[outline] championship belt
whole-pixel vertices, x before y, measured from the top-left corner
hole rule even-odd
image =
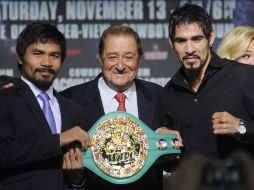
[[[109,182],[117,184],[127,184],[135,181],[144,175],[144,174],[156,160],[159,156],[166,154],[176,154],[181,153],[180,149],[174,148],[173,145],[173,141],[176,137],[176,135],[168,134],[159,134],[155,132],[140,120],[129,113],[123,112],[112,112],[100,118],[92,127],[88,132],[91,139],[91,146],[86,151],[82,152],[83,165],[90,170]]]

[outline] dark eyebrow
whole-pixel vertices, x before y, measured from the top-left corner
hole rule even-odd
[[[180,37],[176,37],[174,40],[176,42],[183,42],[188,40],[185,38]]]
[[[197,35],[192,37],[191,36],[191,40],[202,39],[206,38],[202,35]],[[183,42],[188,40],[185,38],[179,37],[177,37],[173,40],[177,42]]]
[[[202,35],[196,35],[198,36],[194,36],[190,39],[194,40],[197,39],[202,39],[206,38]]]
[[[109,56],[114,55],[119,56],[119,53],[113,52],[111,53],[107,53],[106,56]],[[127,52],[123,55],[134,55],[135,57],[136,53],[132,52]]]
[[[38,51],[36,52],[41,52],[45,53],[46,52],[42,50],[37,48],[33,48],[35,49],[32,49],[32,52]]]
[[[61,52],[57,51],[52,51],[54,52],[49,52],[49,55],[56,55],[60,57],[62,57],[62,56]],[[36,48],[34,48],[33,50],[32,48],[32,52],[40,52],[42,54],[46,54],[46,52],[44,50]]]

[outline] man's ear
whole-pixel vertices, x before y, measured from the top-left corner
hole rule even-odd
[[[101,62],[103,62],[102,57],[99,57],[99,60],[101,67],[103,63]]]
[[[216,35],[214,30],[213,30],[210,35],[209,42],[209,47],[213,47],[212,46],[215,40]]]
[[[16,58],[19,65],[22,65],[23,64],[19,56],[17,55],[16,54]]]
[[[142,56],[139,56],[138,60],[138,64],[139,66],[142,62],[144,58],[144,55],[140,55]]]
[[[171,39],[169,37],[169,43],[172,49],[173,48],[174,49],[173,43]]]

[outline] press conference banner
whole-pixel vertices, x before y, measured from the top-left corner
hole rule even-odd
[[[19,76],[15,54],[16,39],[22,29],[29,23],[37,21],[48,22],[56,25],[65,36],[67,40],[67,57],[62,69],[54,83],[55,88],[60,91],[68,87],[88,81],[92,79],[101,71],[100,66],[98,52],[98,42],[101,35],[104,30],[111,25],[118,24],[128,25],[138,32],[141,38],[144,52],[144,57],[138,73],[138,77],[164,86],[180,66],[173,51],[170,47],[168,41],[168,19],[171,12],[177,7],[189,2],[199,5],[205,8],[211,16],[213,20],[213,27],[217,36],[213,49],[216,50],[218,43],[224,35],[238,25],[254,26],[254,3],[250,0],[194,0],[190,1],[182,0],[114,0],[89,1],[83,0],[78,0],[38,1],[33,0],[27,1],[21,0],[17,1],[13,0],[0,0],[0,75]]]

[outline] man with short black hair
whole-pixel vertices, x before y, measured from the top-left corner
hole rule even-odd
[[[164,88],[161,107],[158,109],[162,111],[163,121],[163,125],[172,130],[179,132],[184,144],[184,155],[189,156],[195,153],[200,153],[213,158],[226,158],[232,154],[235,150],[244,150],[253,154],[254,114],[254,90],[253,86],[254,76],[254,68],[225,59],[222,59],[211,49],[215,39],[215,33],[212,28],[211,19],[207,12],[203,8],[196,5],[187,4],[174,10],[169,19],[169,43],[176,53],[178,59],[182,66]]]
[[[62,164],[67,169],[79,169],[65,163],[71,160],[81,161],[81,155],[79,146],[73,147],[70,145],[79,144],[85,149],[89,144],[89,138],[87,133],[80,126],[84,127],[85,119],[83,109],[73,102],[63,97],[54,91],[52,84],[65,59],[66,51],[65,39],[61,32],[59,32],[55,26],[44,23],[31,23],[21,32],[18,38],[16,47],[18,64],[21,74],[21,79],[16,79],[14,87],[0,90],[0,189],[9,190],[17,189],[56,190],[61,190],[65,187],[64,183],[65,179],[74,185],[80,185],[84,182],[82,177],[77,179],[74,175],[65,176],[62,169]],[[71,147],[69,151],[71,155],[67,152],[67,156],[63,157],[64,153],[63,150],[67,145]],[[65,174],[73,174],[69,172]]]

